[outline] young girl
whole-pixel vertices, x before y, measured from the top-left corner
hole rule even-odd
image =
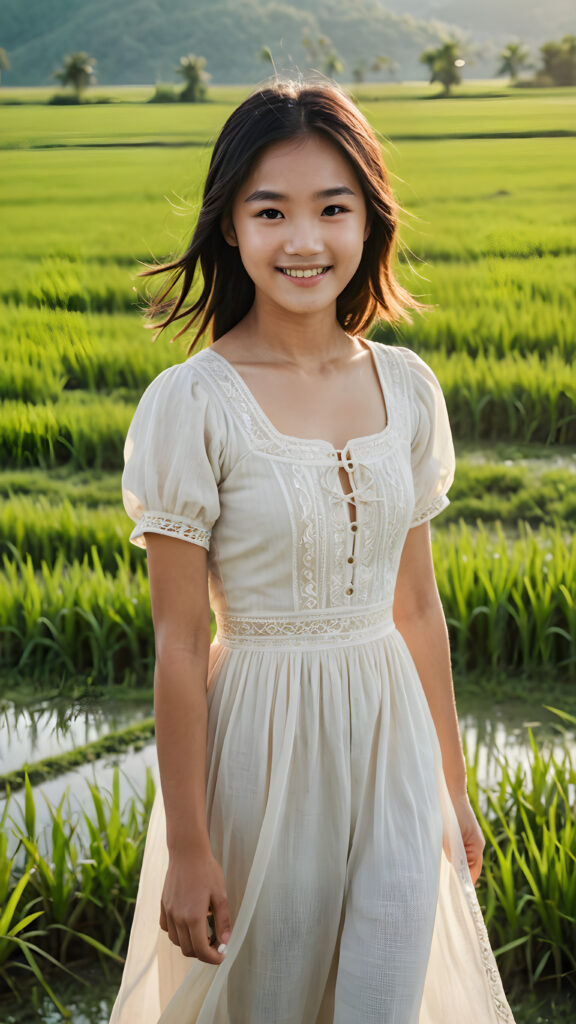
[[[428,521],[446,506],[455,460],[445,404],[437,379],[423,360],[406,348],[377,344],[360,336],[377,316],[394,323],[420,306],[392,276],[398,211],[374,133],[351,101],[333,86],[286,83],[259,89],[230,116],[215,145],[197,226],[185,256],[152,272],[170,272],[169,281],[152,309],[163,328],[180,320],[200,338],[210,329],[213,343],[155,378],[140,400],[126,442],[122,498],[135,525],[130,538],[147,551],[156,646],[155,717],[161,783],[151,817],[126,965],[110,1024],[510,1024],[512,1020],[475,892],[485,842],[469,802],[451,677],[446,626],[434,578]],[[217,634],[210,644],[210,605],[216,614]],[[186,307],[200,264],[202,283]]]

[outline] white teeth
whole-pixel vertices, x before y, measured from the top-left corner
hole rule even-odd
[[[293,270],[281,268],[283,273],[288,276],[301,278],[302,277],[307,278],[324,274],[328,268],[317,268],[309,270]]]

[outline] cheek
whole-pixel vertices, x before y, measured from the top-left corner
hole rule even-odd
[[[356,220],[358,221],[351,221],[346,224],[343,235],[343,242],[348,245],[350,249],[362,248],[364,241],[365,221]]]
[[[339,238],[338,243],[334,248],[335,253],[339,252],[341,257],[345,260],[347,266],[354,273],[358,266],[362,258],[364,250],[364,245],[363,230],[358,230],[357,226],[350,226],[343,230]]]
[[[272,238],[272,234],[262,230],[260,224],[247,223],[243,225],[238,233],[238,240],[241,258],[247,262],[258,262],[267,257],[274,247],[274,243]]]

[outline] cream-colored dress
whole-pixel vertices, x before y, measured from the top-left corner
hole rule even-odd
[[[369,342],[389,417],[384,431],[350,440],[340,455],[329,442],[288,436],[274,428],[240,375],[225,358],[209,347],[161,373],[146,390],[135,413],[126,442],[123,494],[126,511],[137,522],[130,539],[144,547],[146,531],[180,538],[208,549],[210,600],[218,622],[208,682],[207,814],[212,850],[224,871],[233,927],[225,961],[218,967],[185,957],[159,927],[160,898],[167,864],[164,809],[159,787],[150,822],[127,960],[110,1024],[509,1024],[513,1022],[470,875],[455,813],[446,787],[436,731],[413,660],[392,619],[392,602],[400,557],[408,529],[433,517],[448,504],[446,492],[453,478],[454,454],[444,398],[432,370],[410,350]],[[353,489],[346,495],[338,473],[342,461]]]

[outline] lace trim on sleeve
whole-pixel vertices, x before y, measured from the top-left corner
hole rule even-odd
[[[446,495],[439,495],[434,501],[425,508],[419,511],[415,512],[410,525],[410,528],[421,524],[436,516],[448,506],[450,502]]]
[[[138,546],[144,547],[145,543],[142,536],[146,532],[175,536],[203,547],[207,550],[209,549],[211,532],[179,517],[165,513],[145,512],[140,519],[130,535],[130,540]]]

